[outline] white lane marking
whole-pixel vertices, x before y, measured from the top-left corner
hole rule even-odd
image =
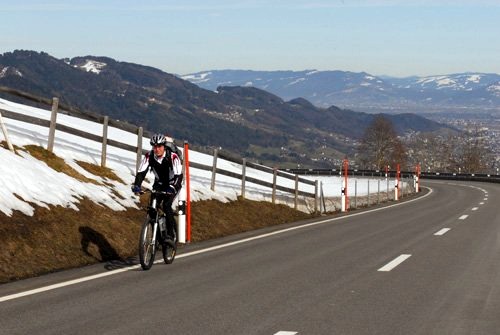
[[[275,335],[293,335],[298,334],[298,332],[288,331],[280,331],[274,334]]]
[[[177,255],[176,259],[184,258],[236,245],[291,231],[305,228],[322,224],[344,219],[362,215],[389,208],[406,204],[423,199],[433,193],[433,189],[429,187],[429,192],[423,196],[414,199],[384,207],[373,209],[368,211],[351,214],[340,217],[332,218],[284,229],[248,238],[215,246],[200,250]],[[0,297],[0,302],[11,300],[64,287],[88,281],[113,275],[131,270],[140,269],[140,264],[131,266],[94,275],[80,278],[43,287],[18,293]],[[163,263],[163,258],[154,262],[154,264]]]
[[[487,201],[489,199],[486,197],[482,200]]]
[[[113,275],[124,272],[140,268],[140,265],[135,265],[129,267],[115,270],[81,278],[76,279],[51,285],[31,290],[14,294],[8,295],[0,298],[0,302],[2,302],[22,297],[39,293],[51,290],[84,282]]]
[[[484,205],[484,202],[480,202],[479,205]]]
[[[478,207],[474,207],[470,210],[474,211],[478,210]]]
[[[412,256],[409,254],[402,254],[384,266],[379,269],[378,270],[378,271],[385,272],[391,271],[393,269],[410,257]]]
[[[459,217],[459,220],[464,220],[469,216],[467,215],[463,215]]]
[[[439,236],[443,235],[449,231],[451,229],[449,228],[444,228],[434,234],[435,236]]]

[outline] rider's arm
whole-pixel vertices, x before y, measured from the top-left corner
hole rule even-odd
[[[177,192],[181,189],[182,185],[183,176],[182,171],[182,165],[180,159],[176,153],[172,152],[171,155],[173,177],[170,181],[170,185],[174,187],[176,192]]]
[[[149,168],[149,158],[151,153],[149,152],[144,155],[144,156],[140,166],[138,170],[134,181],[134,185],[141,186],[141,185],[143,181],[144,180]]]

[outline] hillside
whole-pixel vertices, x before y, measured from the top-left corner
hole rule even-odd
[[[201,147],[221,147],[238,156],[246,156],[265,163],[285,167],[305,166],[328,167],[338,163],[344,156],[353,154],[353,145],[371,121],[374,115],[332,107],[319,109],[304,99],[294,99],[287,102],[275,95],[253,87],[218,87],[216,92],[203,89],[185,80],[151,67],[117,61],[110,58],[90,56],[59,60],[47,54],[28,51],[16,51],[0,55],[0,86],[5,86],[45,97],[59,96],[62,103],[116,119],[127,121],[153,131],[162,131]],[[402,114],[388,116],[400,134],[410,131],[437,131],[445,126],[418,116]]]

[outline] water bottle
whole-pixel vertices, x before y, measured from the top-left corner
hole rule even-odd
[[[161,216],[159,220],[160,229],[163,233],[165,231],[166,227],[166,220],[165,216]]]

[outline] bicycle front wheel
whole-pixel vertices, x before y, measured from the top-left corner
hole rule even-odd
[[[154,234],[154,221],[148,216],[142,227],[141,232],[139,244],[139,253],[140,263],[143,270],[149,270],[152,266],[154,262],[156,250],[156,242],[153,238]]]
[[[177,249],[175,240],[168,239],[165,243],[162,244],[162,252],[164,261],[166,264],[170,264],[174,261]]]

